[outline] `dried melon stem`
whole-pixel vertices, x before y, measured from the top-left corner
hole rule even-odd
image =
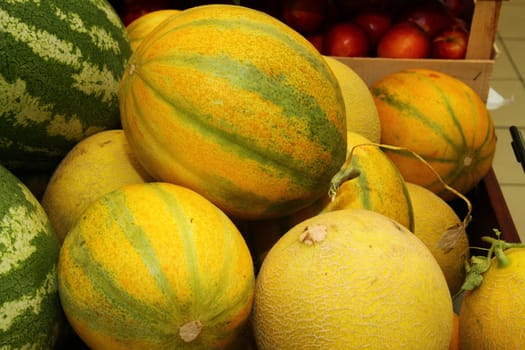
[[[320,242],[324,241],[328,232],[327,227],[321,224],[317,224],[315,225],[307,226],[304,230],[299,237],[299,241],[307,245],[313,245]]]
[[[328,195],[331,200],[334,201],[339,188],[344,182],[352,179],[360,175],[359,169],[352,169],[351,164],[354,150],[360,147],[377,147],[391,150],[408,152],[426,166],[434,175],[439,182],[443,185],[445,189],[451,192],[460,198],[466,203],[468,211],[461,223],[456,224],[448,228],[437,243],[437,247],[446,253],[454,247],[458,240],[464,233],[472,218],[472,205],[466,196],[461,193],[447,184],[433,167],[421,156],[415,152],[404,147],[401,147],[376,143],[364,143],[353,146],[350,151],[345,162],[339,171],[334,176],[331,180]]]
[[[202,323],[198,320],[193,320],[182,325],[179,329],[179,335],[180,337],[183,341],[188,343],[194,340],[198,337],[201,332],[203,327]]]

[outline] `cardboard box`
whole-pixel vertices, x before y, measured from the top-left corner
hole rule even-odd
[[[477,0],[472,19],[466,58],[462,60],[428,59],[396,59],[369,57],[334,57],[352,68],[369,86],[387,74],[410,68],[425,68],[437,70],[451,75],[463,81],[477,92],[483,100],[487,100],[495,60],[497,56],[497,49],[495,45],[495,39],[501,5],[502,0]]]

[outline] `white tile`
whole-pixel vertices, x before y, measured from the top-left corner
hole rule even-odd
[[[513,65],[520,75],[521,78],[525,77],[525,39],[503,39],[504,45],[508,53],[509,59]],[[525,12],[525,6],[524,9]]]
[[[524,38],[525,34],[522,29],[525,22],[525,2],[519,2],[512,0],[502,4],[498,21],[498,31],[501,36],[505,39],[510,38]]]
[[[514,80],[519,79],[519,75],[511,62],[507,53],[506,47],[502,40],[498,37],[496,40],[496,45],[499,49],[499,53],[495,60],[494,66],[491,78],[491,80]]]

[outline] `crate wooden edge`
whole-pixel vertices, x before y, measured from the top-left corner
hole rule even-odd
[[[502,238],[509,242],[520,242],[520,237],[507,205],[496,175],[492,167],[479,186],[484,186],[484,191],[481,191],[486,195],[486,199],[490,205],[486,207],[492,212],[487,213],[493,217],[496,223],[497,227],[493,227],[499,229],[502,233]],[[487,232],[484,234],[491,234],[491,232]]]
[[[472,254],[481,255],[486,252],[477,250],[476,247],[488,248],[488,244],[482,241],[483,236],[494,236],[493,228],[502,231],[502,239],[509,242],[521,242],[517,229],[515,225],[493,168],[490,168],[488,172],[475,188],[466,195],[472,206],[472,219],[466,229]],[[458,199],[450,202],[451,207],[454,209],[460,218],[464,218],[467,212],[467,207],[465,201]]]
[[[366,84],[370,86],[388,74],[407,69],[414,68],[424,68],[439,71],[452,76],[462,81],[472,88],[480,97],[483,101],[487,100],[495,60],[491,59],[461,60],[429,59],[404,59],[344,57],[333,57],[351,68],[357,73]]]

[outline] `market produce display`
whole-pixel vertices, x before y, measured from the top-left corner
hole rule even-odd
[[[131,51],[125,28],[114,9],[105,1],[55,1],[48,2],[18,1],[0,1],[0,50],[3,58],[0,63],[0,162],[10,169],[41,169],[52,170],[66,153],[79,141],[93,133],[120,126],[118,99],[119,82]]]
[[[403,69],[369,84],[343,60],[323,52],[323,47],[340,45],[344,30],[360,28],[367,34],[368,55],[375,56],[381,40],[401,22],[429,39],[452,29],[468,30],[473,3],[466,0],[421,1],[403,0],[344,1],[290,0],[279,2],[251,1],[201,5],[204,1],[135,0],[70,2],[52,1],[0,1],[1,96],[0,133],[0,349],[242,349],[459,349],[515,349],[522,343],[522,280],[522,244],[508,244],[499,236],[471,230],[490,203],[469,202],[484,190],[482,180],[492,166],[496,143],[492,121],[482,98],[459,79],[438,69]],[[479,237],[483,246],[473,246],[470,240]],[[437,49],[429,42],[429,60]]]
[[[465,59],[469,39],[470,23],[474,8],[474,0],[441,1],[437,0],[391,0],[365,1],[285,0],[282,4],[278,12],[283,21],[307,37],[323,54],[344,57],[422,58],[455,59]]]

